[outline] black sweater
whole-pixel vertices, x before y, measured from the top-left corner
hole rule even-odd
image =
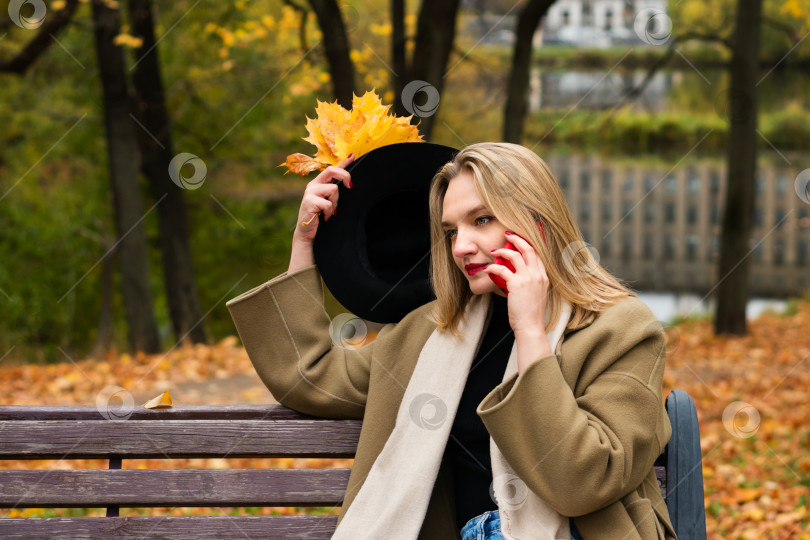
[[[473,361],[452,428],[445,452],[445,457],[453,473],[456,508],[456,521],[460,530],[470,518],[491,510],[497,510],[497,506],[490,494],[492,479],[489,442],[490,436],[475,409],[487,394],[502,382],[508,360],[514,341],[513,332],[509,324],[506,298],[492,294],[493,307],[492,316],[476,356]]]

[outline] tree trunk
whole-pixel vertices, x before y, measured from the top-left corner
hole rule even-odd
[[[149,280],[148,253],[145,231],[142,223],[143,213],[137,175],[139,157],[133,123],[129,115],[132,111],[131,100],[127,88],[122,50],[113,43],[114,37],[120,33],[119,11],[108,8],[103,0],[92,0],[96,50],[103,93],[103,108],[114,209],[114,216],[119,243],[117,248],[122,270],[122,284],[125,315],[129,329],[129,341],[131,349],[151,353],[157,353],[160,347]]]
[[[183,190],[173,183],[168,174],[169,163],[174,156],[169,119],[165,103],[165,97],[156,46],[150,0],[129,0],[129,12],[133,35],[143,38],[142,46],[136,50],[136,55],[141,54],[133,73],[136,117],[147,130],[137,129],[143,173],[148,179],[152,195],[156,201],[162,201],[158,206],[164,284],[174,333],[178,342],[188,336],[193,342],[206,342],[206,336],[197,300],[193,263],[189,239],[187,212]]]
[[[405,11],[405,0],[391,0],[391,15],[392,31],[391,40],[392,62],[392,68],[394,72],[391,77],[394,96],[394,111],[397,116],[406,116],[410,114],[405,108],[400,98],[405,84],[408,80],[406,53],[406,39],[404,27]]]
[[[718,273],[717,308],[714,324],[716,333],[743,335],[747,332],[745,314],[748,297],[748,282],[750,263],[749,241],[751,234],[757,160],[756,130],[757,126],[757,72],[762,0],[738,0],[732,58],[730,63],[731,83],[729,94],[730,133],[729,138],[727,187]]]
[[[113,285],[114,267],[117,257],[117,252],[114,247],[111,252],[102,260],[101,289],[101,305],[99,314],[98,331],[91,355],[98,360],[103,360],[104,354],[109,348],[112,336],[113,308],[112,304],[114,289]],[[102,248],[106,252],[112,247],[113,243],[106,241],[102,243]]]
[[[315,12],[323,37],[323,42],[329,66],[330,75],[333,83],[334,94],[339,104],[349,110],[352,106],[352,97],[356,89],[354,81],[354,68],[349,54],[350,50],[346,29],[341,12],[335,0],[310,0],[310,4]]]
[[[423,0],[418,19],[418,32],[411,64],[407,66],[406,53],[406,37],[404,33],[404,0],[391,0],[392,44],[392,68],[395,72],[392,78],[392,84],[395,94],[394,111],[401,116],[412,114],[402,103],[403,90],[409,82],[423,81],[433,87],[440,95],[443,88],[448,59],[453,47],[459,0]],[[353,64],[349,56],[348,40],[340,12],[334,0],[310,0],[322,33],[336,98],[341,105],[347,108],[351,108],[351,96],[355,89]],[[433,125],[435,110],[423,116],[417,116],[420,134],[429,140]],[[420,98],[424,92],[418,92],[415,105],[422,105]]]
[[[448,59],[454,43],[456,18],[460,0],[423,0],[418,19],[418,32],[408,82],[417,81],[427,82],[441,94],[446,74]],[[431,135],[435,117],[435,113],[420,118],[419,131],[428,141]]]
[[[535,32],[553,0],[531,0],[524,7],[519,15],[511,69],[508,82],[507,96],[504,114],[503,137],[506,142],[520,144],[522,138],[527,110],[527,95],[529,84],[531,59],[533,48],[533,39]]]

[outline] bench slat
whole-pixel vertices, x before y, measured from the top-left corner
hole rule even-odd
[[[332,536],[337,523],[337,516],[206,516],[195,517],[134,517],[112,518],[76,518],[0,519],[0,537],[31,540],[50,540],[54,538],[108,538],[112,537],[135,538],[153,537],[172,538],[250,538],[275,540],[292,539],[327,540]]]
[[[160,410],[134,409],[125,421],[106,420],[94,406],[36,407],[0,406],[0,459],[145,458],[263,457],[354,457],[362,421],[324,419],[303,415],[279,405],[212,406],[181,406]],[[334,506],[342,504],[351,470],[347,469],[322,469],[176,470],[154,469],[150,470],[0,470],[0,508],[62,507],[263,506]],[[24,538],[81,537],[189,537],[330,538],[337,522],[337,516],[209,516],[201,517],[143,517],[0,519],[0,537]],[[680,535],[693,522],[705,539],[702,511],[702,480],[698,488],[684,490],[678,467],[673,465],[672,454],[664,453],[656,462],[655,473],[672,516],[686,506],[679,498],[699,507],[700,515],[672,521]],[[693,418],[691,426],[680,426],[672,403],[680,391],[673,391],[666,401],[674,436],[667,449],[677,450],[675,430],[692,439],[699,457],[699,435],[693,403],[689,412]],[[692,400],[682,392],[687,403]]]
[[[311,419],[318,418],[299,413],[278,404],[267,404],[263,405],[206,405],[176,406],[166,409],[146,409],[142,407],[135,407],[130,411],[129,420],[164,419],[182,420],[187,419],[218,420],[264,420]],[[108,421],[95,406],[0,406],[0,421],[67,420],[93,420]]]
[[[666,470],[664,466],[656,465],[654,467],[655,472],[662,498],[666,499]]]
[[[62,507],[103,507],[113,505],[128,507],[165,506],[333,506],[342,504],[351,469],[244,469],[200,470],[151,469],[147,470],[14,470],[0,471],[0,507],[10,508],[31,507],[39,508]]]
[[[308,457],[349,458],[354,456],[361,427],[361,421],[299,419],[279,421],[269,420],[162,420],[91,421],[87,420],[65,421],[0,421],[0,459],[69,459],[105,458],[111,455],[119,455],[125,458],[263,457]]]

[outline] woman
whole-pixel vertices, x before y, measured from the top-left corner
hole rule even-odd
[[[590,257],[555,179],[538,156],[517,144],[485,143],[468,146],[437,173],[431,186],[430,209],[433,242],[431,271],[436,300],[409,313],[401,322],[384,326],[373,343],[356,350],[333,346],[328,335],[329,320],[322,308],[322,291],[311,248],[319,220],[309,218],[320,210],[329,221],[339,204],[335,179],[351,187],[348,161],[327,169],[308,185],[301,205],[288,272],[228,303],[248,355],[279,403],[313,415],[364,418],[357,454],[335,538],[637,538],[675,538],[652,466],[671,433],[661,394],[665,355],[664,332],[649,310]],[[490,277],[503,278],[507,296]],[[494,262],[499,257],[510,262],[514,271]],[[507,239],[516,250],[504,249]]]

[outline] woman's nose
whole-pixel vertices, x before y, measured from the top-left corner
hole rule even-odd
[[[469,254],[474,254],[478,248],[469,235],[459,230],[456,235],[455,241],[453,247],[453,253],[455,257],[462,258]]]

